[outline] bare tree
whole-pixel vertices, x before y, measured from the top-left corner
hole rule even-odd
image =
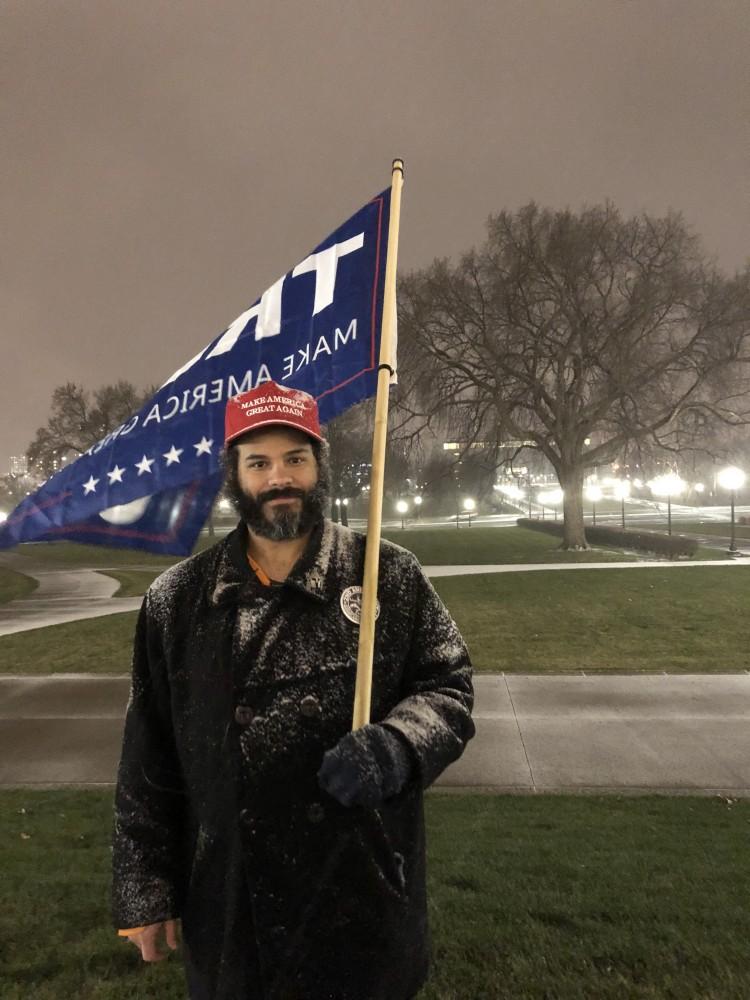
[[[514,213],[504,212],[489,219],[486,245],[463,256],[455,267],[444,259],[402,280],[399,292],[400,342],[408,345],[402,370],[412,381],[400,404],[427,423],[438,417],[456,422],[466,442],[483,441],[498,448],[509,440],[529,442],[550,461],[564,490],[565,548],[585,547],[582,494],[585,471],[618,459],[627,444],[648,443],[663,449],[678,449],[703,422],[737,425],[750,421],[750,270],[729,279],[714,269],[680,216],[623,218],[611,203],[574,212],[543,210],[532,203]]]
[[[50,416],[45,426],[38,429],[34,439],[27,450],[27,456],[35,471],[46,478],[55,471],[63,460],[77,457],[139,410],[156,391],[154,386],[140,393],[130,382],[122,380],[113,385],[105,385],[91,393],[75,383],[67,383],[56,388],[53,393]]]
[[[369,401],[365,401],[328,422],[325,427],[325,434],[330,450],[329,457],[331,484],[331,513],[333,518],[337,520],[340,514],[335,500],[352,499],[359,495],[362,488],[369,480],[369,464],[371,457],[371,436],[372,408]],[[346,509],[341,512],[345,524],[347,520]]]
[[[4,511],[11,510],[24,500],[34,487],[34,483],[28,475],[18,475],[13,473],[0,477],[0,507],[6,508]]]

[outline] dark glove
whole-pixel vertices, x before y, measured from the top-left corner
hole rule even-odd
[[[410,778],[414,767],[411,753],[404,740],[394,732],[378,724],[369,724],[344,736],[334,748],[325,753],[318,777],[319,786],[344,806],[359,805],[375,809],[386,799],[398,793]]]

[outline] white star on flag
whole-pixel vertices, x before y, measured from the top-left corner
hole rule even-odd
[[[180,459],[179,457],[182,453],[184,449],[176,449],[173,444],[167,453],[163,453],[163,457],[167,459],[167,467],[174,463],[180,463]]]
[[[193,444],[193,446],[196,450],[196,458],[202,454],[211,454],[213,439],[207,439],[204,435],[200,442]]]
[[[115,482],[122,483],[122,478],[125,468],[121,468],[117,464],[114,469],[107,472],[107,475],[109,479],[109,483],[112,484]]]
[[[144,473],[151,473],[151,465],[155,463],[155,459],[150,459],[144,454],[140,462],[135,464],[135,466],[138,470],[138,476]]]
[[[82,484],[84,491],[84,495],[88,495],[89,493],[96,492],[96,486],[100,479],[95,479],[92,474],[89,479],[86,483]]]

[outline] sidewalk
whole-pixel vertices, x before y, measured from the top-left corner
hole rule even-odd
[[[437,785],[445,791],[480,790],[495,793],[595,792],[602,793],[722,794],[728,797],[750,797],[750,675],[542,676],[536,675],[475,675],[477,733],[462,758],[443,773]],[[0,786],[25,785],[38,787],[111,785],[115,779],[129,688],[128,676],[0,677]]]
[[[0,606],[0,636],[78,620],[134,610],[140,607],[141,598],[113,598],[114,593],[120,588],[117,580],[90,569],[62,570],[26,570],[26,574],[39,581],[39,587],[27,598],[15,600]]]

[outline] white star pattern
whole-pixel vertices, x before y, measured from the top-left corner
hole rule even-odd
[[[121,468],[117,464],[114,469],[107,472],[110,484],[114,484],[115,482],[122,483],[122,478],[125,468]]]
[[[180,463],[180,456],[184,449],[176,449],[173,444],[167,453],[163,453],[163,457],[167,460],[167,467],[174,463]]]
[[[202,454],[211,454],[213,443],[213,439],[207,439],[204,435],[200,442],[193,444],[193,446],[196,450],[196,458]]]
[[[85,495],[96,492],[96,486],[100,479],[95,479],[92,474],[88,481],[83,484],[84,494]]]
[[[135,464],[135,467],[139,470],[138,475],[139,477],[144,473],[151,473],[151,465],[153,465],[156,460],[152,458],[150,459],[144,454],[140,462]]]

